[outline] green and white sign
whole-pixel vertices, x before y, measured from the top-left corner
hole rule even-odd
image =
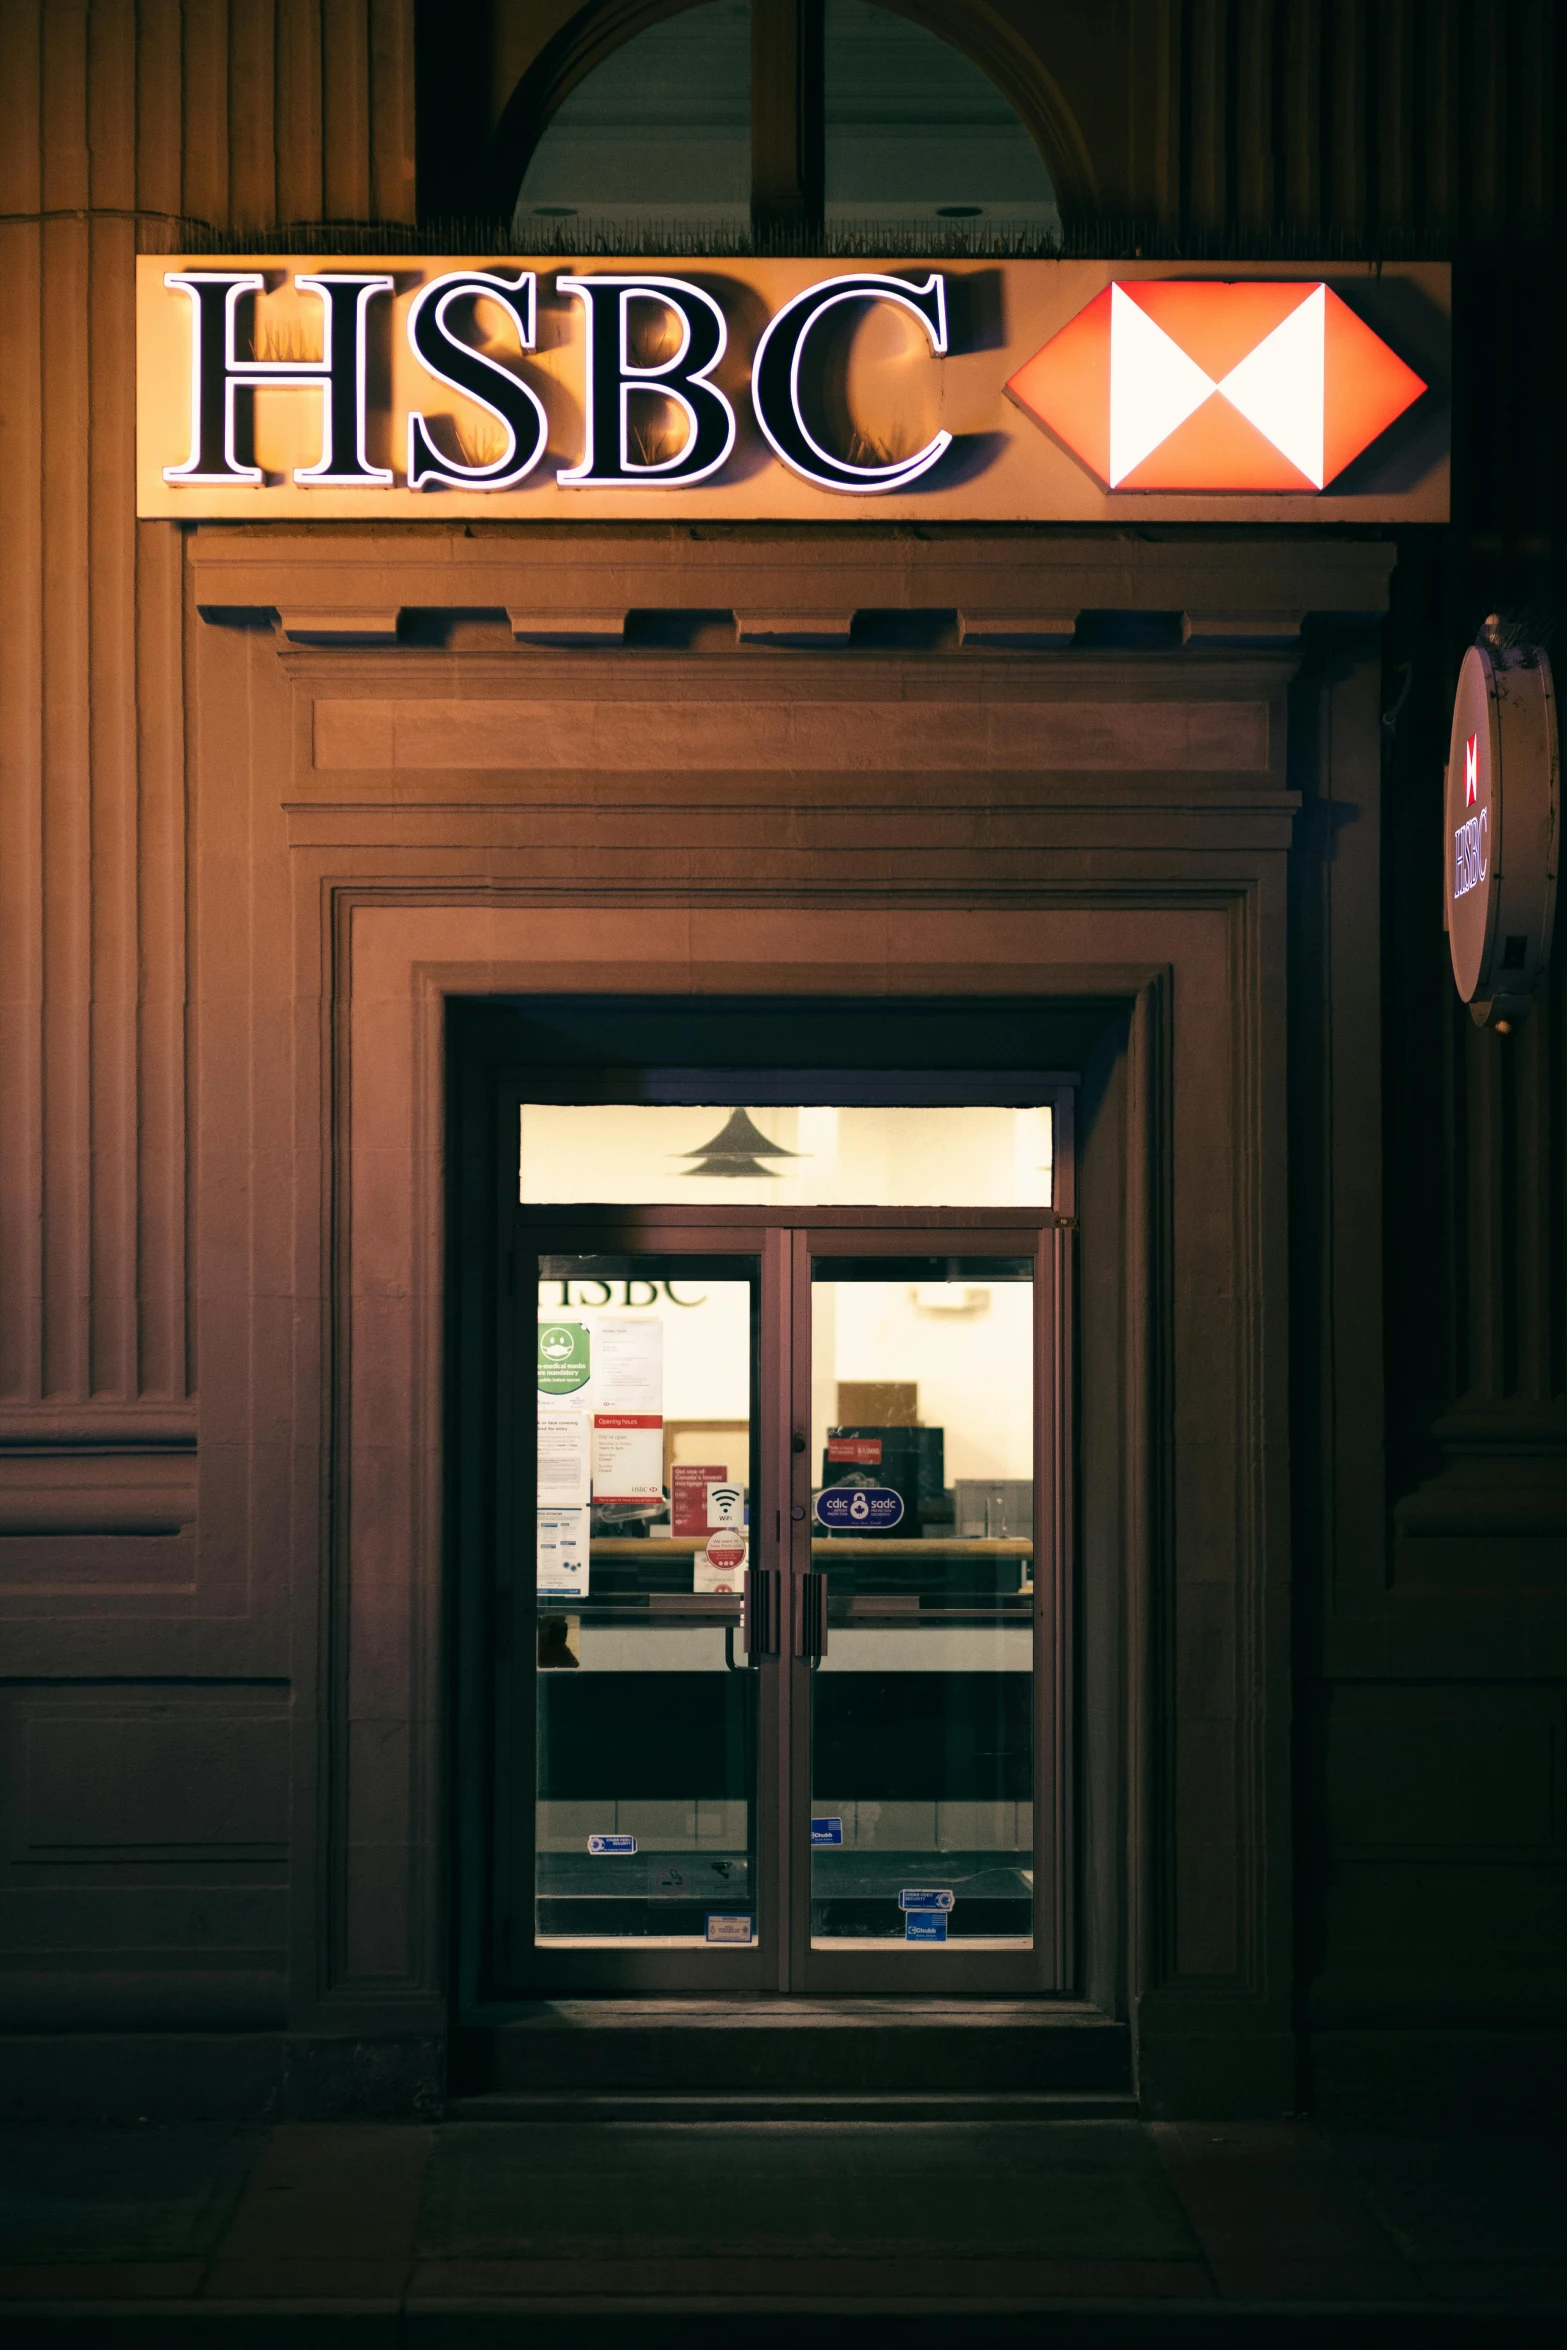
[[[538,1390],[543,1395],[558,1397],[576,1392],[587,1384],[591,1373],[588,1327],[580,1322],[552,1321],[539,1323],[538,1332]]]

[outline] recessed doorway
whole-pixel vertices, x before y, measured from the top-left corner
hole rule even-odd
[[[1037,1073],[879,1077],[776,1071],[738,1083],[691,1071],[642,1074],[630,1100],[587,1099],[616,1085],[515,1081],[503,1118],[504,1304],[498,1316],[493,1694],[495,1997],[649,1991],[1010,1996],[1063,1988],[1065,1957],[1067,1474],[1071,1088]]]

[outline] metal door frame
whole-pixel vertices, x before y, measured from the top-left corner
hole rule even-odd
[[[903,1210],[864,1208],[523,1207],[515,1200],[515,1158],[502,1141],[507,1186],[496,1368],[496,1667],[494,1679],[491,1996],[501,2001],[578,1993],[734,1992],[935,1997],[1071,1993],[1073,1970],[1072,1602],[1074,1578],[1072,1463],[1073,1206],[1071,1092],[1055,1095],[1055,1205],[1049,1209]],[[804,1574],[811,1558],[809,1454],[790,1451],[794,1432],[810,1433],[810,1257],[941,1254],[1035,1256],[1034,1947],[1016,1953],[873,1946],[861,1953],[810,1949],[810,1773],[791,1759],[809,1754],[809,1660],[795,1657]],[[750,1948],[542,1950],[533,1943],[536,1597],[532,1532],[535,1429],[532,1335],[535,1298],[529,1259],[559,1253],[748,1255],[760,1259],[756,1408],[760,1427],[751,1560],[781,1573],[780,1653],[759,1659],[757,1937]],[[790,1520],[785,1505],[796,1507],[803,1463],[805,1520]]]
[[[816,1258],[951,1255],[1032,1257],[1034,1408],[1033,1788],[1034,1935],[1027,1951],[967,1951],[960,1942],[928,1947],[875,1941],[860,1949],[814,1949],[810,1922],[811,1662],[796,1654],[790,1692],[790,1849],[800,1890],[791,1907],[790,1988],[802,1995],[1012,1996],[1064,1989],[1064,1717],[1062,1600],[1066,1583],[1063,1502],[1062,1265],[1067,1234],[1058,1210],[966,1212],[961,1222],[896,1221],[890,1210],[853,1229],[807,1211],[792,1225],[791,1425],[807,1442],[791,1459],[791,1614],[799,1622],[806,1576],[815,1564],[810,1516],[811,1340],[812,1265]]]
[[[753,1552],[759,1526],[764,1553],[777,1546],[767,1524],[782,1524],[780,1457],[788,1457],[780,1349],[767,1338],[787,1313],[785,1235],[751,1221],[659,1211],[518,1211],[508,1251],[506,1288],[512,1310],[502,1316],[497,1383],[499,1483],[496,1564],[507,1636],[497,1647],[494,1783],[495,1963],[499,1996],[536,1997],[546,1992],[776,1991],[787,1962],[781,1938],[788,1894],[780,1882],[782,1656],[758,1659],[756,1905],[761,1931],[748,1947],[717,1945],[691,1950],[619,1947],[555,1950],[534,1941],[537,1638],[535,1543],[536,1385],[532,1350],[523,1342],[535,1330],[534,1262],[543,1255],[743,1257],[758,1261],[756,1388],[758,1506],[753,1513]]]

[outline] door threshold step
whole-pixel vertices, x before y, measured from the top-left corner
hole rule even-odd
[[[946,2112],[955,2098],[980,2104],[1017,2099],[1076,2099],[1124,2099],[1133,2089],[1128,2028],[1077,2002],[977,2002],[967,2005],[871,1998],[822,2002],[764,1998],[752,2001],[551,2001],[464,2041],[455,2054],[453,2087],[458,2093],[581,2101],[587,2097],[705,2099],[727,2110],[735,2100],[755,2101],[758,2109],[821,2111],[820,2100],[846,2101],[846,2110],[917,2097]]]
[[[723,1996],[562,1997],[541,1999],[507,2017],[495,2027],[511,2035],[556,2032],[644,2031],[652,2027],[771,2029],[786,2027],[845,2031],[884,2030],[890,2026],[915,2029],[1117,2031],[1125,2029],[1087,2001],[1063,1997],[1001,1998],[975,1996],[902,1998],[892,1994],[806,1998],[766,1993],[736,1993]]]
[[[686,2092],[554,2091],[497,2090],[449,2099],[444,2112],[447,2122],[654,2123],[773,2122],[934,2122],[969,2123],[1136,2120],[1136,2098],[1115,2092],[916,2092],[816,2093],[720,2091]]]

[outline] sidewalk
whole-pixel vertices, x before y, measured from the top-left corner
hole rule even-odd
[[[985,2340],[1043,2343],[1212,2342],[1542,2343],[1567,2338],[1567,2162],[1555,2137],[1421,2139],[1317,2130],[1303,2123],[1147,2125],[1112,2121],[1033,2124],[444,2124],[431,2127],[162,2125],[133,2129],[36,2127],[0,2133],[0,2337],[10,2350],[36,2343],[395,2344],[792,2341],[810,2334],[874,2345],[981,2320]]]

